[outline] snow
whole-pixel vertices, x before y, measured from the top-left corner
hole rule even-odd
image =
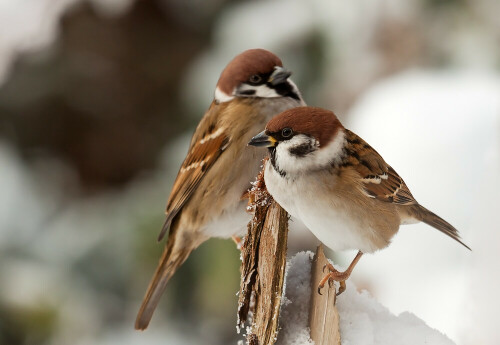
[[[394,344],[401,345],[425,344],[434,345],[451,345],[455,343],[438,331],[429,327],[420,319],[411,313],[405,312],[398,315],[393,314],[378,302],[366,291],[358,292],[354,284],[348,280],[346,291],[337,298],[337,306],[340,317],[340,331],[343,345],[390,345]],[[278,338],[277,345],[310,345],[315,343],[309,338],[308,320],[311,286],[310,281],[312,252],[299,252],[288,262],[287,269],[285,297],[282,302],[280,321],[281,329]]]
[[[287,263],[287,267],[285,285],[284,289],[285,293],[282,302],[280,314],[280,329],[278,337],[277,345],[304,345],[315,344],[310,339],[308,325],[309,303],[311,292],[310,276],[311,270],[311,261],[313,257],[313,252],[300,252],[293,256]]]
[[[430,327],[412,313],[404,312],[396,316],[378,302],[366,291],[358,292],[354,284],[348,281],[348,287],[346,291],[337,298],[337,305],[340,316],[340,324],[342,343],[344,345],[371,344],[397,344],[401,345],[434,344],[450,345],[455,343],[442,333]]]

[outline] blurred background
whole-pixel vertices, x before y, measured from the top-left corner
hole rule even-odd
[[[163,246],[156,241],[169,191],[187,149],[191,133],[211,101],[219,72],[233,56],[248,48],[267,48],[281,57],[309,104],[333,109],[344,124],[374,146],[405,179],[416,199],[458,227],[471,252],[425,225],[404,226],[387,250],[363,258],[352,276],[358,287],[366,289],[394,313],[410,311],[461,345],[500,343],[497,326],[500,249],[500,228],[498,224],[500,177],[500,3],[496,0],[291,0],[285,1],[189,0],[0,0],[0,344],[174,344],[236,344],[236,306],[239,283],[239,254],[231,240],[210,240],[199,248],[173,278],[147,332],[133,331],[134,318]],[[314,249],[318,242],[304,230],[291,233],[289,256],[298,250]],[[355,253],[330,253],[337,262],[346,266]]]

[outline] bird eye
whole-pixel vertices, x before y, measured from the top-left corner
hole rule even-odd
[[[288,128],[284,128],[283,130],[282,128],[282,133],[281,133],[284,138],[286,138],[290,137],[293,133],[292,129]]]
[[[249,78],[249,82],[252,84],[258,84],[262,81],[262,77],[260,75],[256,74],[254,75],[253,75]]]

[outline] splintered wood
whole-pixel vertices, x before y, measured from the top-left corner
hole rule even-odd
[[[254,216],[248,227],[248,233],[242,249],[242,264],[241,269],[242,277],[239,295],[238,314],[238,327],[243,328],[248,321],[247,343],[254,345],[271,345],[275,343],[278,331],[278,325],[280,306],[282,295],[286,263],[288,224],[288,215],[272,198],[266,190],[262,171],[249,194],[249,209],[254,212]]]
[[[341,345],[339,326],[339,315],[336,306],[336,289],[334,285],[329,286],[328,282],[322,290],[322,296],[317,292],[318,284],[325,274],[322,269],[328,262],[324,254],[322,245],[318,246],[312,264],[311,271],[311,301],[309,318],[310,336],[316,345]]]

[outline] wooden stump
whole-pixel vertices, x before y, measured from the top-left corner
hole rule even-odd
[[[242,249],[242,264],[241,269],[242,277],[239,295],[238,320],[238,327],[242,328],[247,320],[251,327],[247,335],[247,343],[254,345],[271,345],[275,343],[278,331],[278,324],[280,307],[282,295],[286,264],[288,225],[288,215],[268,194],[263,181],[262,171],[256,183],[249,196],[250,202],[249,207],[253,208],[254,216],[249,225],[248,233]]]

